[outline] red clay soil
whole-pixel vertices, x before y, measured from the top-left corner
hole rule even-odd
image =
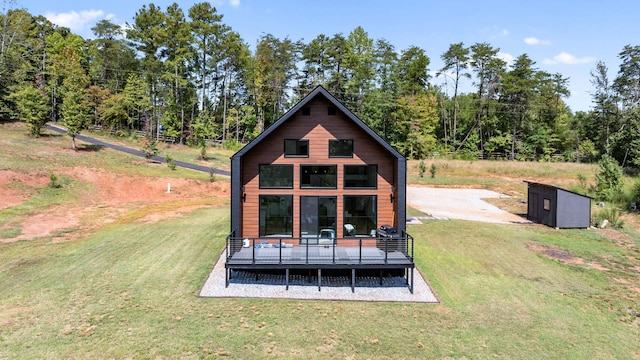
[[[19,236],[7,239],[0,239],[1,242],[8,242],[54,236],[53,241],[67,240],[72,239],[103,224],[114,221],[117,217],[135,209],[170,202],[180,204],[164,210],[161,206],[151,212],[142,220],[151,222],[171,216],[177,216],[205,205],[188,204],[190,200],[195,201],[208,198],[227,198],[229,194],[229,182],[215,182],[178,178],[152,178],[111,173],[101,169],[81,168],[61,169],[60,174],[72,177],[78,181],[90,184],[87,191],[79,191],[78,197],[73,204],[50,207],[28,217],[19,226],[21,231]],[[0,210],[22,204],[37,189],[48,185],[50,181],[46,174],[26,174],[3,169],[0,173]],[[170,183],[171,191],[166,192]],[[13,225],[4,227],[17,227]]]

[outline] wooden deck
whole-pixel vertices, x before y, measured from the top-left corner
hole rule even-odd
[[[297,246],[289,248],[243,248],[226,259],[229,266],[246,265],[266,265],[266,268],[274,268],[273,265],[284,265],[288,267],[297,267],[293,265],[336,265],[340,268],[355,266],[360,267],[370,267],[370,265],[389,265],[410,266],[414,263],[411,258],[399,251],[390,251],[386,252],[376,247],[340,246]]]
[[[413,258],[413,238],[407,234],[403,239],[377,239],[377,246],[363,244],[376,244],[376,239],[359,240],[351,239],[338,239],[337,244],[343,243],[348,245],[291,245],[291,239],[281,240],[269,243],[261,242],[257,239],[250,240],[250,246],[237,248],[238,240],[228,239],[227,256],[225,264],[226,272],[226,285],[228,286],[233,270],[286,270],[286,286],[288,290],[289,274],[290,269],[299,269],[318,270],[318,289],[320,290],[322,282],[321,277],[322,270],[333,269],[351,270],[351,284],[354,291],[356,270],[369,269],[379,269],[381,274],[384,269],[403,269],[409,289],[413,293],[413,271],[415,266]]]

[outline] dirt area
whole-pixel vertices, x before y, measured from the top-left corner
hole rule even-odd
[[[61,169],[60,173],[88,185],[89,190],[79,191],[73,204],[56,206],[51,207],[29,216],[18,225],[20,232],[18,236],[0,240],[4,242],[33,239],[52,236],[54,241],[67,240],[115,220],[119,217],[135,209],[148,208],[148,212],[140,221],[155,222],[168,217],[180,216],[185,213],[206,205],[193,204],[203,199],[217,197],[226,198],[229,194],[229,183],[220,181],[214,182],[177,178],[153,178],[112,173],[100,169],[82,168]],[[47,186],[50,181],[46,174],[26,174],[3,169],[0,173],[0,210],[22,204],[36,189]],[[169,202],[173,205],[169,209],[157,205]],[[17,225],[4,225],[6,229]],[[170,183],[171,192],[167,192]]]
[[[530,223],[526,218],[506,211],[483,200],[491,198],[509,198],[509,196],[493,191],[481,189],[451,188],[438,188],[419,186],[407,186],[407,201],[408,205],[434,218],[457,219],[486,222],[516,224]]]
[[[549,258],[560,261],[566,264],[585,264],[585,263],[584,259],[577,257],[572,256],[569,252],[561,249],[553,248],[535,244],[529,244],[528,247],[531,250],[535,252],[543,255]],[[593,263],[586,264],[591,268],[603,271],[607,271],[608,269],[600,264],[592,262]]]

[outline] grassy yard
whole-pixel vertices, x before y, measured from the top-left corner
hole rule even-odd
[[[177,167],[174,171],[168,169],[167,164],[151,163],[142,158],[130,156],[124,156],[120,153],[78,141],[79,151],[74,152],[71,148],[71,141],[69,136],[46,130],[40,138],[34,139],[28,137],[24,126],[17,124],[0,124],[2,156],[0,160],[0,170],[9,170],[23,172],[36,172],[42,174],[59,173],[66,168],[79,167],[93,167],[97,165],[104,170],[123,174],[130,174],[146,176],[162,176],[197,179],[206,179],[208,174],[195,172]],[[160,145],[160,155],[172,154],[174,159],[197,163],[196,150],[183,146],[171,146]],[[212,165],[220,164],[220,168],[228,168],[229,156],[223,163],[222,159],[229,152],[225,150],[226,152],[210,156],[218,161]],[[99,137],[104,140],[117,142],[135,149],[141,149],[133,142],[124,142],[111,138]],[[140,166],[146,163],[147,166]],[[219,176],[220,180],[225,179]]]
[[[597,164],[568,163],[538,163],[498,160],[476,161],[454,160],[429,159],[424,161],[426,170],[421,178],[419,168],[419,160],[409,160],[407,170],[409,183],[437,186],[447,186],[489,188],[507,193],[517,192],[526,194],[526,184],[522,181],[527,180],[548,183],[566,188],[570,190],[576,190],[579,186],[578,175],[584,176],[587,184],[595,185],[595,175],[598,170]],[[431,178],[430,167],[435,164],[435,177]]]
[[[45,239],[0,245],[0,358],[214,358],[222,356],[233,358],[503,358],[590,358],[631,359],[640,357],[639,329],[636,315],[639,297],[622,280],[637,281],[627,257],[633,255],[589,230],[561,232],[536,226],[515,226],[469,223],[462,221],[437,221],[410,228],[417,240],[417,264],[438,296],[442,304],[373,303],[329,301],[297,301],[254,299],[203,299],[196,296],[223,245],[229,219],[227,207],[198,210],[187,216],[147,225],[131,217],[108,226],[81,241],[54,244]],[[529,250],[530,243],[565,248],[583,259],[617,266],[609,271],[595,270],[586,265],[567,265]]]
[[[217,197],[138,205],[107,223],[62,242],[49,237],[0,244],[0,359],[29,358],[227,358],[428,359],[432,358],[565,359],[640,359],[640,236],[634,226],[621,230],[557,230],[542,226],[514,226],[461,221],[432,221],[408,227],[416,242],[416,264],[440,300],[440,304],[383,303],[257,299],[202,298],[196,297],[223,246],[230,225],[227,198]],[[104,171],[147,177],[189,177],[205,181],[208,175],[182,170],[170,171],[164,166],[146,166],[109,150],[66,151],[68,138],[51,135],[35,141],[0,123],[0,144],[5,152],[0,160],[0,170],[42,175],[76,167],[101,167]],[[435,179],[420,178],[412,161],[409,176],[415,182],[443,185],[475,186],[518,191],[523,177],[534,180],[548,176],[560,185],[574,183],[578,173],[591,172],[593,166],[570,164],[544,164],[527,172],[525,163],[440,161]],[[54,192],[45,185],[10,184],[28,197],[23,203],[0,211],[0,235],[19,226],[21,219],[49,211],[57,205],[78,203],[78,194],[91,194],[90,185],[70,176],[62,179],[66,185]],[[148,214],[166,213],[189,204],[199,205],[195,210],[149,222]]]

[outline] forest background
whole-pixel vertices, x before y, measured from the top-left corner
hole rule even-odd
[[[348,34],[320,35],[308,42],[262,34],[252,49],[241,35],[224,23],[223,16],[208,2],[197,3],[185,10],[175,3],[164,9],[152,4],[142,6],[126,27],[102,19],[92,29],[94,37],[88,40],[23,9],[8,7],[6,2],[0,16],[0,118],[26,120],[31,126],[31,134],[37,136],[47,120],[63,122],[72,136],[87,128],[109,129],[125,137],[139,130],[154,138],[170,137],[181,143],[203,146],[209,140],[221,141],[232,147],[251,140],[319,84],[336,96],[350,110],[405,155],[416,160],[439,155],[465,159],[496,158],[522,160],[595,162],[610,157],[629,170],[640,166],[640,46],[628,44],[619,51],[620,65],[616,77],[610,80],[606,63],[597,62],[591,72],[593,109],[573,113],[567,105],[569,77],[540,70],[526,52],[508,63],[499,56],[500,49],[486,42],[470,44],[454,43],[443,54],[429,54],[417,45],[400,50],[384,39],[372,39],[364,28],[358,26]],[[447,75],[447,89],[432,82],[433,72]],[[430,56],[439,56],[445,66],[432,70]],[[473,83],[467,92],[460,91],[462,80]]]

